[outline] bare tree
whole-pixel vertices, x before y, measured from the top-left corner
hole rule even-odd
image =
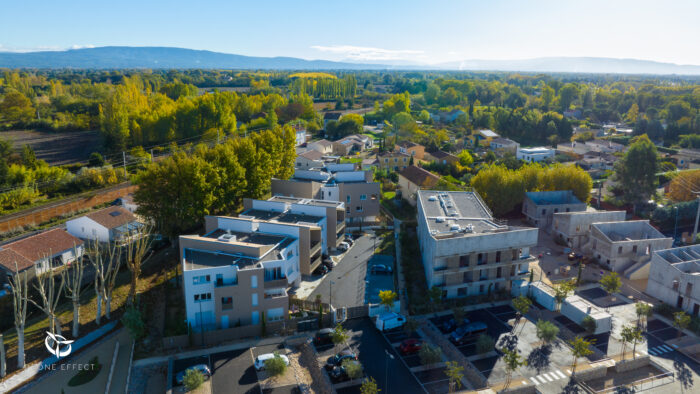
[[[73,320],[72,335],[75,339],[79,335],[80,317],[80,297],[82,288],[82,284],[84,265],[84,253],[78,254],[78,248],[74,246],[74,254],[76,257],[75,261],[71,263],[70,269],[66,269],[60,272],[66,284],[66,295],[71,299],[73,307]]]
[[[137,281],[141,273],[142,265],[152,254],[147,256],[152,244],[151,230],[149,226],[145,225],[134,233],[127,244],[126,249],[126,264],[131,273],[131,281],[129,293],[127,300],[127,305],[133,305],[135,302]]]
[[[14,323],[17,334],[18,348],[18,360],[17,358],[18,369],[23,369],[25,365],[24,340],[25,340],[24,334],[27,311],[28,280],[26,271],[20,273],[15,261],[15,274],[12,275],[9,282],[12,289],[13,297],[13,301]]]
[[[45,313],[49,320],[49,328],[51,333],[62,334],[61,325],[56,312],[59,302],[61,294],[65,285],[65,281],[63,275],[56,275],[50,269],[45,272],[37,275],[35,289],[39,292],[40,304],[32,299],[27,299]],[[57,287],[56,276],[62,277]]]
[[[97,303],[96,323],[99,325],[101,320],[101,314],[102,302],[105,301],[105,317],[110,320],[111,304],[111,299],[121,263],[121,248],[114,244],[109,244],[103,249],[98,241],[90,243],[89,248],[90,261],[94,267],[95,273],[95,288]]]
[[[4,344],[4,337],[2,333],[0,333],[0,378],[4,378],[6,375],[6,354]]]

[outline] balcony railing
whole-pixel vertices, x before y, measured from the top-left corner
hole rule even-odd
[[[314,242],[316,243],[312,242],[309,254],[311,255],[309,256],[313,256],[321,250],[321,246],[322,246],[320,241],[319,241]]]
[[[275,288],[286,287],[287,285],[287,279],[285,278],[281,278],[279,279],[275,279],[267,280],[267,278],[264,282],[264,288],[268,289],[269,288]]]
[[[345,222],[343,221],[341,221],[337,223],[336,228],[336,233],[338,233],[342,231],[345,227]]]
[[[287,295],[286,291],[280,291],[278,292],[265,292],[264,294],[264,298],[267,299],[280,298],[287,297]]]
[[[222,287],[238,285],[238,281],[237,278],[233,279],[225,279],[217,278],[215,282],[215,287]]]

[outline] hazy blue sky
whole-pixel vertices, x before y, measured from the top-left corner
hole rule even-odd
[[[634,0],[539,1],[535,0],[429,1],[400,0],[304,1],[237,1],[123,0],[117,1],[83,0],[61,1],[0,1],[0,50],[20,51],[110,45],[183,47],[257,56],[290,56],[312,59],[376,61],[405,60],[428,63],[467,59],[518,59],[548,56],[592,56],[641,59],[700,65],[700,0],[659,1]]]

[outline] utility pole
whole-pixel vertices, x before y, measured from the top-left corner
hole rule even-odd
[[[123,153],[123,167],[124,175],[125,179],[127,175],[126,164],[126,158],[124,150]]]
[[[678,213],[679,209],[678,206],[674,206],[675,213],[674,232],[674,236],[673,238],[675,244],[677,236],[677,231]]]
[[[692,192],[697,195],[698,205],[698,209],[696,215],[696,219],[694,227],[694,229],[691,242],[694,243],[696,239],[698,230],[698,222],[700,218],[700,192]]]

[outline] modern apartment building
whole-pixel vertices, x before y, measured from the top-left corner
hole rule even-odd
[[[529,255],[530,248],[537,244],[538,228],[513,227],[493,218],[492,214],[476,192],[453,192],[421,190],[417,192],[418,198],[418,236],[428,287],[437,286],[443,289],[444,297],[450,298],[478,295],[500,290],[510,290],[512,281],[527,276],[530,262],[534,260]]]
[[[287,286],[300,283],[299,256],[299,239],[288,225],[287,234],[283,233],[284,227],[248,219],[209,216],[205,218],[205,235],[188,235],[179,237],[180,257],[182,262],[186,318],[194,331],[230,328],[237,325],[257,325],[264,319],[271,321],[282,319],[286,316],[288,309]]]
[[[594,223],[603,222],[624,221],[626,217],[626,211],[582,211],[580,212],[558,212],[553,214],[553,222],[552,224],[553,236],[558,237],[567,243],[570,247],[579,248],[589,242],[591,226]]]
[[[540,228],[548,228],[552,225],[553,219],[553,214],[561,212],[581,212],[586,211],[587,206],[576,197],[571,190],[561,191],[527,192],[522,207],[522,212],[531,224]]]
[[[328,164],[324,169],[304,170],[296,170],[294,176],[288,180],[272,179],[271,190],[273,196],[283,196],[339,202],[343,202],[345,209],[345,219],[347,223],[375,222],[379,212],[380,188],[379,183],[373,181],[373,173],[369,171],[356,171],[353,164]]]
[[[649,224],[648,220],[631,221],[596,223],[591,225],[590,241],[584,248],[602,265],[613,271],[622,273],[627,277],[633,279],[643,279],[649,276],[649,262],[654,251],[667,249],[672,246],[673,239],[665,236]]]
[[[668,304],[684,310],[694,316],[700,316],[700,245],[693,245],[684,247],[655,251],[651,259],[649,279],[647,283],[646,293]]]

